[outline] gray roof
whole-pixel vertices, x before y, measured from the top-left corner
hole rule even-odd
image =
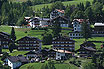
[[[27,62],[29,61],[25,58],[27,57],[21,56],[11,56],[7,58],[9,59],[7,60],[10,60],[12,62],[24,62],[22,63]]]

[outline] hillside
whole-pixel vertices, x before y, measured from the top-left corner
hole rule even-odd
[[[85,5],[86,1],[92,2],[94,0],[74,0],[72,1],[68,1],[62,2],[65,6],[68,5],[76,5],[80,3],[84,3]],[[49,6],[50,7],[52,3],[48,4],[44,4],[33,6],[32,5],[33,10],[35,10],[43,8],[45,6]]]

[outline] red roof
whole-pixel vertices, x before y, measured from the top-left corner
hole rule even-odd
[[[64,13],[65,13],[64,10],[55,9],[59,12]]]

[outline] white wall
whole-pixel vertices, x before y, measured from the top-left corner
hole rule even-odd
[[[12,69],[16,68],[22,65],[22,63],[20,62],[11,62],[9,59],[8,62],[8,66],[12,67],[10,68]]]
[[[56,52],[56,60],[61,60],[61,56],[65,56],[65,53],[62,53]]]

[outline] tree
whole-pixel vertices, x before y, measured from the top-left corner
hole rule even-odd
[[[52,26],[53,33],[53,37],[55,37],[59,36],[62,28],[61,29],[60,23],[58,19],[56,19],[54,23],[53,21],[53,28]]]
[[[9,50],[11,54],[14,48],[14,44],[12,43],[9,44]]]
[[[47,30],[49,31],[46,31],[44,35],[42,40],[44,45],[48,45],[52,44],[52,38],[53,40],[52,32],[48,32],[52,30]]]
[[[95,64],[90,62],[86,62],[88,63],[83,64],[83,69],[96,69]]]
[[[6,52],[4,52],[2,57],[1,58],[2,61],[9,56],[11,56]]]
[[[82,36],[86,39],[84,40],[87,41],[89,37],[90,39],[91,37],[91,31],[90,27],[88,23],[88,20],[84,19],[84,22],[82,23],[81,30],[82,30],[81,32]]]
[[[86,9],[91,6],[90,2],[88,1],[86,1],[85,8]]]
[[[12,27],[10,38],[13,40],[13,43],[16,39],[14,27]]]
[[[93,8],[89,7],[84,11],[86,12],[84,12],[87,19],[89,19],[90,23],[93,23],[93,15],[94,17],[92,10],[92,9]]]
[[[61,1],[57,1],[54,3],[52,3],[51,7],[51,11],[55,11],[53,10],[58,9],[63,10],[64,8],[64,6],[62,2]]]

